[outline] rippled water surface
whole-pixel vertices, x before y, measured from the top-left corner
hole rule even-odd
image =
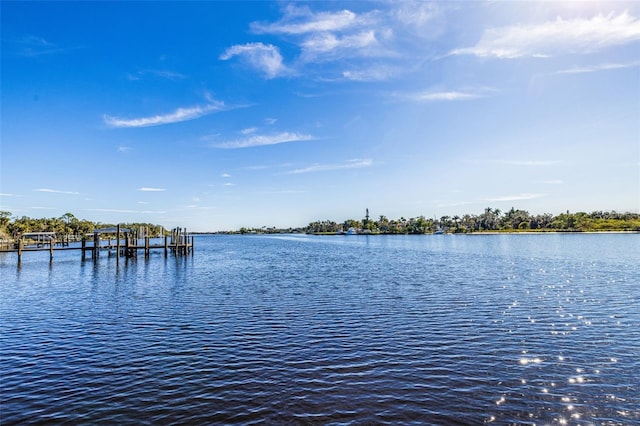
[[[177,258],[157,253],[119,264],[104,252],[98,260],[81,262],[79,252],[58,252],[50,265],[48,253],[25,253],[18,269],[15,254],[0,255],[0,423],[183,424],[538,424],[640,424],[640,235],[549,234],[473,236],[198,236],[193,257]]]

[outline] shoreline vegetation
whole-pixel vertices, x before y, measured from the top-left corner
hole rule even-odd
[[[390,219],[383,215],[371,220],[368,214],[362,219],[348,219],[340,223],[331,220],[315,221],[304,227],[286,228],[267,227],[253,228],[243,227],[235,231],[192,232],[190,234],[264,234],[297,233],[320,235],[350,235],[354,234],[377,235],[411,234],[415,235],[448,233],[457,234],[536,233],[559,232],[625,232],[636,233],[640,232],[640,213],[607,211],[564,213],[553,215],[548,213],[533,215],[526,211],[513,208],[504,212],[498,209],[488,207],[480,215],[470,214],[429,218],[422,217]],[[15,219],[10,212],[0,211],[0,240],[7,241],[15,240],[25,233],[34,232],[54,232],[59,236],[71,236],[78,239],[98,228],[110,227],[115,225],[75,218],[73,214],[67,213],[57,218],[45,218],[35,219],[24,216]],[[144,227],[151,236],[162,236],[166,231],[163,226],[146,223],[122,223],[123,226],[136,229]]]
[[[0,211],[0,243],[12,242],[18,239],[24,234],[38,232],[51,232],[55,233],[57,238],[61,238],[67,241],[80,241],[88,234],[92,233],[95,229],[104,228],[116,227],[116,224],[97,222],[77,218],[71,213],[66,213],[60,217],[48,218],[41,218],[37,219],[24,216],[17,218],[12,218],[12,213],[5,211]],[[119,223],[123,228],[138,229],[144,229],[145,233],[152,237],[161,237],[170,233],[163,226],[149,223]]]
[[[640,214],[628,212],[623,213],[604,211],[565,213],[554,215],[548,213],[532,215],[526,211],[513,208],[505,212],[488,207],[479,215],[471,214],[448,216],[432,219],[424,217],[390,219],[383,215],[373,220],[367,216],[362,219],[349,219],[339,223],[329,220],[311,222],[307,227],[282,229],[274,228],[242,228],[234,233],[246,234],[265,233],[302,233],[318,235],[349,235],[353,234],[378,235],[411,234],[417,235],[450,233],[455,234],[537,233],[560,232],[640,232]]]

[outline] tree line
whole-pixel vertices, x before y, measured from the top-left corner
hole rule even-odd
[[[4,234],[8,237],[14,239],[25,233],[34,232],[54,232],[60,236],[71,236],[77,239],[81,238],[88,233],[92,233],[95,229],[102,228],[115,227],[115,224],[111,224],[91,221],[77,218],[71,213],[66,213],[60,217],[46,218],[32,218],[25,216],[13,218],[11,213],[6,211],[0,211],[0,233]],[[164,228],[160,225],[145,223],[128,223],[126,224],[120,224],[122,228],[128,228],[135,229],[146,228],[150,236],[163,236]]]
[[[452,233],[466,233],[500,231],[506,232],[527,231],[563,231],[578,232],[601,231],[640,231],[640,214],[627,212],[623,213],[602,211],[567,213],[553,215],[548,213],[532,215],[528,211],[512,208],[506,212],[488,207],[480,215],[471,214],[448,216],[433,219],[422,216],[411,218],[390,219],[382,214],[377,220],[371,219],[349,219],[341,223],[328,220],[311,222],[303,231],[309,233],[336,233],[350,228],[354,228],[374,233],[389,234],[423,234],[441,231]]]
[[[603,231],[633,231],[640,232],[640,213],[605,211],[566,213],[555,215],[547,213],[534,215],[522,210],[513,208],[504,212],[499,209],[487,207],[481,215],[469,214],[442,217],[433,219],[422,216],[411,218],[390,219],[383,215],[376,218],[348,219],[340,223],[330,220],[316,221],[309,223],[306,227],[290,228],[263,227],[259,228],[242,228],[236,233],[337,233],[352,228],[365,232],[384,234],[426,234],[439,231],[451,233],[539,231],[576,232]],[[0,210],[0,233],[9,238],[17,238],[24,233],[33,232],[55,232],[59,235],[71,236],[80,238],[98,228],[115,227],[115,225],[76,218],[72,213],[66,213],[59,217],[34,219],[26,216],[13,218],[10,212]],[[125,228],[138,229],[147,228],[150,236],[162,236],[165,231],[161,225],[146,223],[129,223],[120,225]]]

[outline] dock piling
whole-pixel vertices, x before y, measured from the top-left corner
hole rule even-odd
[[[163,250],[166,258],[170,251],[176,256],[193,254],[194,242],[194,235],[189,235],[186,228],[177,227],[163,235],[164,240],[156,243],[151,241],[151,234],[148,228],[141,228],[137,231],[123,228],[119,224],[117,227],[97,229],[93,233],[93,243],[90,239],[92,234],[86,234],[79,240],[80,246],[68,247],[63,236],[59,241],[51,232],[45,233],[53,235],[47,240],[38,240],[35,247],[30,243],[25,242],[24,238],[16,238],[12,246],[7,245],[0,248],[0,252],[15,252],[18,256],[18,262],[21,263],[24,252],[39,251],[48,251],[50,260],[52,263],[55,251],[64,250],[80,250],[82,261],[86,260],[87,252],[91,252],[91,258],[95,261],[99,260],[101,248],[109,251],[109,257],[111,257],[111,250],[116,249],[116,264],[119,265],[120,255],[129,258],[136,257],[139,250],[144,250],[145,257],[149,258],[153,250]],[[102,234],[107,242],[102,246],[101,241]],[[115,245],[111,239],[115,233]]]
[[[116,234],[116,264],[119,265],[120,251],[120,225],[118,224],[116,228],[117,229]]]

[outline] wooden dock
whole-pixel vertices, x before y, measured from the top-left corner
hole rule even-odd
[[[176,228],[169,234],[164,235],[163,243],[151,243],[151,237],[147,234],[140,238],[132,231],[128,229],[121,229],[119,225],[117,227],[94,230],[92,239],[83,238],[80,246],[71,246],[68,242],[62,243],[52,237],[30,243],[21,237],[10,247],[0,247],[0,253],[18,253],[18,263],[21,263],[23,254],[27,252],[36,252],[49,251],[51,262],[56,251],[81,250],[82,261],[86,259],[88,253],[90,258],[94,260],[100,257],[100,253],[106,251],[116,251],[116,262],[119,262],[120,257],[131,258],[137,257],[139,252],[143,252],[145,257],[149,257],[152,251],[163,250],[165,258],[171,253],[177,256],[193,255],[194,237],[186,232],[186,229]],[[114,238],[103,238],[102,234],[108,234]],[[41,234],[53,235],[53,233],[42,233]],[[29,236],[37,233],[30,233]]]

